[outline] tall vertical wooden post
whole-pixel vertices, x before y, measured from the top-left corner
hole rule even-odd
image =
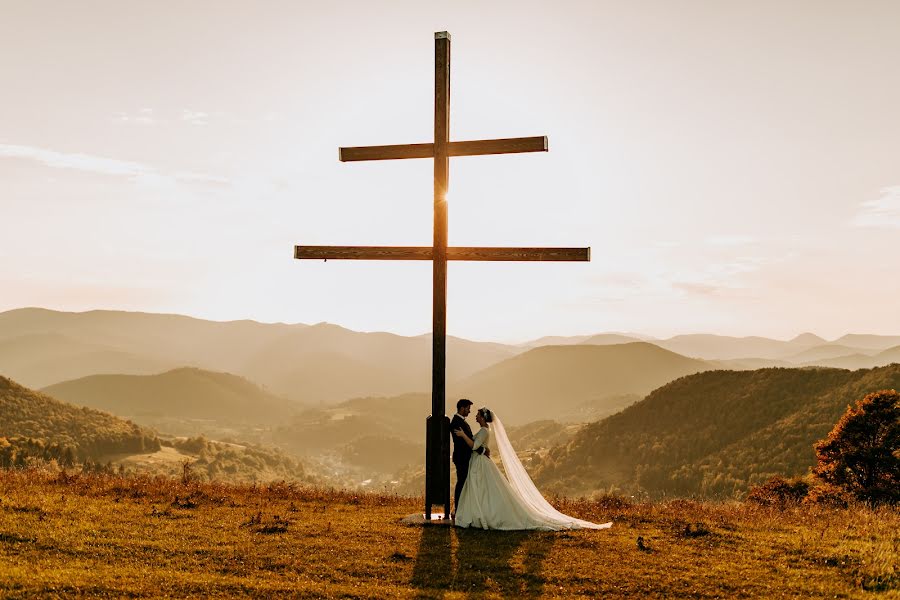
[[[431,415],[426,422],[426,487],[425,510],[426,518],[431,519],[431,504],[445,504],[445,517],[449,517],[450,499],[449,420],[446,415],[445,381],[446,365],[446,310],[448,211],[447,196],[449,176],[449,157],[450,37],[447,32],[437,32],[435,37],[434,152],[434,226],[433,249],[433,323],[432,358],[432,406]]]

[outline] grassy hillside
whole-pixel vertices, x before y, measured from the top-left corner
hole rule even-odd
[[[868,598],[875,591],[896,595],[899,584],[895,564],[898,511],[801,507],[778,511],[737,504],[703,504],[683,501],[660,504],[632,504],[612,497],[599,502],[557,502],[562,511],[594,521],[613,520],[613,528],[604,531],[546,532],[492,532],[401,525],[400,518],[421,509],[421,499],[327,491],[281,484],[249,486],[185,484],[172,480],[88,476],[54,477],[35,472],[0,471],[0,597],[153,597],[446,598],[479,597],[732,598]]]
[[[479,406],[486,405],[495,410],[506,424],[521,424],[542,419],[559,419],[561,414],[568,413],[589,402],[599,409],[612,402],[616,411],[621,408],[621,396],[629,394],[644,394],[678,377],[712,368],[707,362],[684,357],[644,342],[615,345],[581,345],[551,346],[534,349],[489,368],[452,387],[450,397],[469,397]]]
[[[849,371],[830,369],[764,369],[756,371],[713,371],[683,377],[652,392],[646,398],[618,414],[582,428],[569,444],[553,449],[535,471],[536,480],[549,489],[567,493],[584,494],[612,488],[632,493],[641,491],[656,495],[687,495],[728,496],[745,492],[749,485],[762,482],[773,475],[803,476],[815,461],[813,443],[827,435],[847,406],[874,390],[900,388],[900,364],[871,370]]]
[[[74,404],[95,408],[155,425],[162,419],[200,419],[209,421],[251,423],[280,423],[300,410],[299,405],[268,392],[242,377],[192,368],[181,368],[155,375],[95,375],[50,386],[43,390],[50,395]]]
[[[43,458],[42,449],[53,446],[60,455],[45,457],[61,459],[66,448],[72,449],[67,459],[83,460],[88,459],[94,460],[111,453],[134,453],[155,451],[161,448],[155,434],[132,423],[93,409],[79,408],[26,388],[5,377],[0,377],[0,439],[4,439],[0,453],[9,459],[15,453]],[[33,439],[37,444],[26,442]]]

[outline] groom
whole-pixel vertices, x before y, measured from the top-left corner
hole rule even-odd
[[[467,477],[472,450],[465,440],[453,432],[453,449],[452,458],[457,474],[457,481],[454,492],[454,513],[450,516],[454,519],[459,503],[460,495]],[[471,411],[472,401],[465,399],[460,399],[457,403],[457,412],[453,417],[450,424],[450,431],[454,432],[459,429],[463,430],[470,439],[474,438],[470,427],[465,420]],[[481,454],[486,452],[484,448],[480,448],[476,451]]]

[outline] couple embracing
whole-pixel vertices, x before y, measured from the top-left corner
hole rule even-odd
[[[457,482],[454,495],[455,526],[505,530],[528,530],[601,529],[610,527],[611,523],[597,524],[567,516],[553,508],[538,491],[513,450],[500,419],[489,408],[480,408],[474,418],[481,428],[474,436],[466,420],[473,404],[468,398],[457,401],[457,411],[450,424],[454,445],[452,458],[457,472]],[[491,458],[491,447],[497,451],[506,473],[505,478]]]

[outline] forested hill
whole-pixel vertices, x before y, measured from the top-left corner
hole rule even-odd
[[[28,455],[40,458],[54,458],[61,461],[90,459],[95,460],[107,454],[150,452],[160,450],[160,444],[154,433],[132,423],[93,409],[77,407],[24,387],[0,375],[0,466],[11,466],[3,463],[13,457],[14,452],[23,459]]]
[[[579,495],[612,488],[628,493],[645,491],[653,496],[664,495],[722,497],[737,495],[774,475],[804,476],[815,461],[814,443],[826,436],[849,405],[875,390],[900,388],[900,363],[875,369],[852,371],[833,369],[791,369],[773,368],[750,371],[709,371],[683,377],[653,391],[643,400],[606,419],[586,426],[568,444],[553,449],[535,468],[534,477],[542,488],[558,493]]]
[[[154,424],[156,418],[205,419],[229,422],[260,423],[280,423],[301,409],[299,405],[266,391],[243,377],[193,368],[181,368],[155,375],[94,375],[46,387],[44,391],[61,400],[106,411],[133,419],[145,425]]]

